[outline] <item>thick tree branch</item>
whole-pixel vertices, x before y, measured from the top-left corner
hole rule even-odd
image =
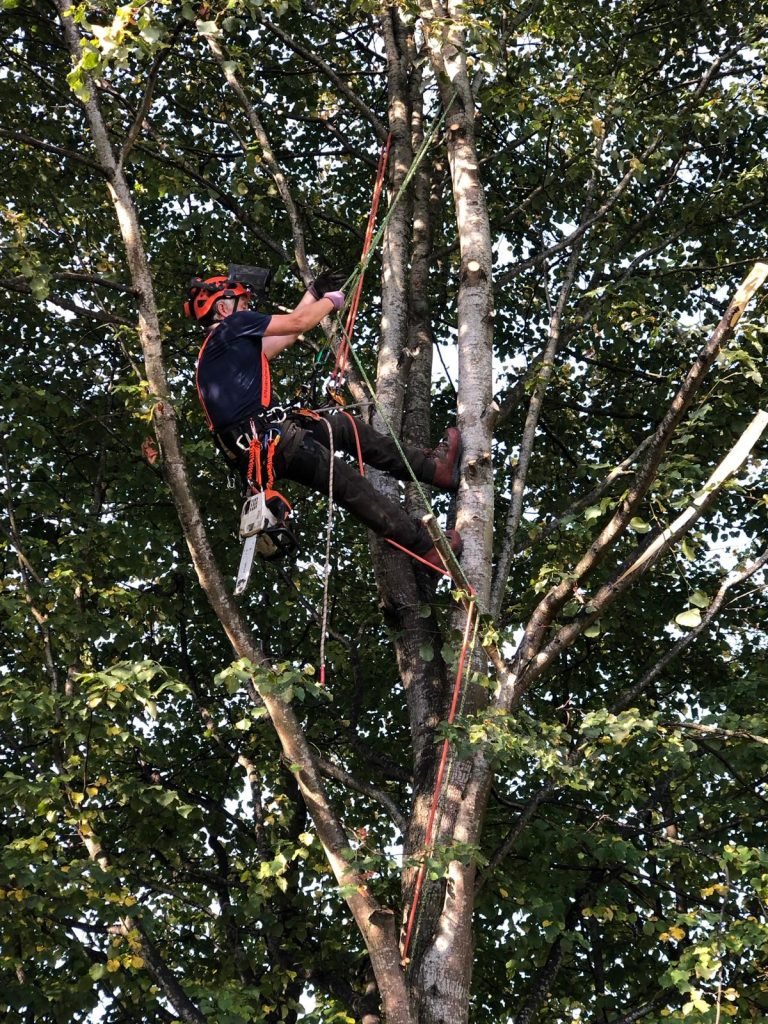
[[[556,657],[565,649],[593,622],[600,618],[622,593],[631,586],[637,576],[645,571],[674,545],[709,508],[717,498],[724,484],[741,468],[768,425],[768,412],[759,412],[734,447],[716,468],[705,485],[682,514],[648,545],[634,554],[609,582],[601,586],[589,601],[590,612],[560,629],[553,640],[525,666],[510,697],[511,706],[516,706],[525,691]]]
[[[396,804],[386,792],[377,787],[356,778],[350,773],[339,766],[316,754],[315,759],[322,774],[339,782],[343,785],[373,799],[384,807],[395,825],[404,836],[408,825],[407,820]]]
[[[104,173],[99,163],[79,153],[30,136],[25,133],[14,132],[0,127],[0,138],[5,138],[36,149],[82,164],[99,173]]]
[[[638,682],[623,692],[608,708],[611,714],[617,715],[633,706],[638,697],[657,679],[673,660],[694,643],[702,633],[711,628],[722,608],[728,593],[734,588],[744,583],[768,565],[768,547],[759,557],[742,568],[729,573],[720,585],[699,626],[688,632],[663,655],[648,672],[644,673]],[[478,878],[477,889],[481,890],[496,868],[500,865],[515,846],[520,836],[533,819],[540,806],[562,787],[549,781],[535,793],[523,807],[519,817],[502,844],[490,858],[488,866]],[[768,739],[746,730],[725,729],[717,726],[703,726],[698,723],[676,722],[661,722],[662,728],[681,728],[724,739],[742,739],[768,745]],[[585,747],[583,743],[573,748],[567,759],[568,766],[575,766],[583,760]],[[655,823],[654,828],[664,827],[667,822]]]
[[[200,583],[236,653],[258,666],[264,662],[216,562],[187,473],[176,422],[176,414],[168,398],[168,386],[162,348],[162,335],[154,296],[153,285],[131,190],[115,158],[98,100],[94,87],[84,104],[97,156],[106,176],[127,255],[132,281],[138,295],[139,329],[149,386],[156,400],[153,417],[167,479]],[[270,716],[288,763],[296,767],[296,778],[331,867],[368,948],[390,1024],[414,1024],[400,963],[392,911],[381,908],[366,888],[364,880],[350,868],[345,855],[350,850],[346,835],[328,800],[311,751],[292,709],[280,696],[269,694],[259,695]],[[79,61],[81,47],[78,29],[70,15],[68,0],[55,0],[72,58]],[[257,694],[255,681],[251,687],[252,696]]]

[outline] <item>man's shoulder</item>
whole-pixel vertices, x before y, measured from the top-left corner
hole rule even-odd
[[[229,332],[236,336],[260,337],[269,325],[272,316],[257,311],[249,310],[241,310],[233,313],[224,322]]]

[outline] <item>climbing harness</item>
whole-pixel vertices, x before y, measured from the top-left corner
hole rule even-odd
[[[248,430],[239,434],[235,441],[236,446],[249,453],[246,483],[249,493],[242,507],[239,532],[243,546],[234,593],[239,596],[246,592],[256,553],[265,560],[274,560],[295,553],[298,548],[297,539],[285,521],[292,508],[285,498],[273,488],[275,451],[281,439],[281,429],[275,425],[265,427],[251,419]],[[281,422],[285,421],[285,414],[281,407],[274,407],[269,411],[272,424],[278,423],[278,408],[282,414]],[[266,465],[266,481],[263,475],[263,461]]]

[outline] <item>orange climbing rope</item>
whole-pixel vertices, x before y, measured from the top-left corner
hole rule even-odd
[[[253,493],[263,490],[271,490],[274,484],[274,458],[275,450],[280,439],[280,435],[276,432],[264,445],[260,436],[255,434],[251,437],[248,452],[248,458],[247,481]],[[264,447],[266,447],[266,489],[263,485],[262,468],[262,461],[261,457]]]
[[[336,387],[342,387],[349,356],[349,348],[353,333],[363,285],[365,268],[361,272],[351,301],[331,377]],[[380,199],[383,188],[391,141],[391,135],[389,133],[380,153],[370,212],[364,238],[361,262],[364,262],[370,251]]]

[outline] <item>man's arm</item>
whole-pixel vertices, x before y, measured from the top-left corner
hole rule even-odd
[[[335,302],[326,296],[316,299],[308,290],[291,313],[273,315],[263,335],[262,350],[267,359],[271,360],[282,351],[294,343],[298,335],[314,327],[335,308]]]

